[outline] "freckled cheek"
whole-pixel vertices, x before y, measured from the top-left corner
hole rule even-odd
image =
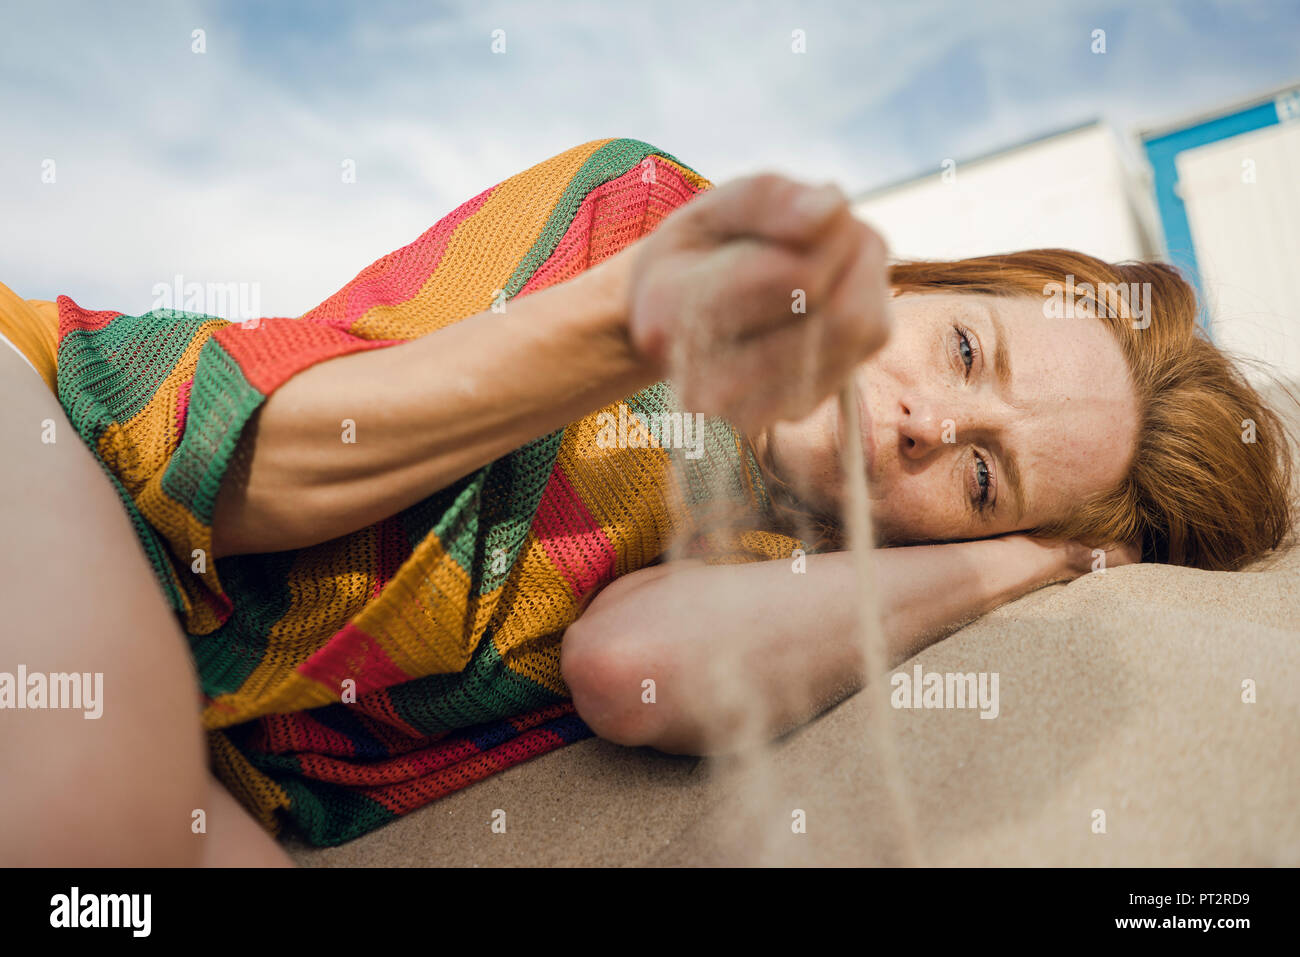
[[[816,503],[825,511],[842,513],[846,500],[846,490],[838,462],[833,454],[828,456],[823,466],[817,473],[812,482]]]
[[[894,540],[918,540],[956,536],[962,532],[963,515],[955,513],[950,496],[945,496],[920,477],[910,476],[894,483],[883,483],[872,490],[873,498],[873,513],[882,532]]]
[[[828,427],[822,427],[815,446],[810,449],[804,464],[806,479],[816,497],[823,507],[840,507],[843,499],[844,489],[839,449],[835,445],[833,434]]]

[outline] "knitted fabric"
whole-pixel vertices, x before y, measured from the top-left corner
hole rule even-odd
[[[704,456],[695,459],[650,437],[646,448],[614,447],[600,436],[604,409],[529,443],[382,522],[322,544],[293,551],[209,559],[215,498],[250,415],[286,380],[317,362],[365,349],[393,347],[489,309],[502,291],[512,299],[563,281],[624,248],[710,184],[676,159],[640,141],[615,138],[581,145],[506,180],[458,207],[410,244],[372,263],[336,294],[299,318],[267,318],[248,324],[166,309],[135,316],[83,310],[67,297],[59,297],[58,394],[66,413],[116,485],[156,574],[189,639],[199,676],[214,771],[272,832],[288,820],[313,845],[342,843],[477,779],[592,733],[574,712],[559,667],[561,636],[601,586],[664,555],[672,535],[696,524],[714,562],[787,556],[801,543],[778,534],[751,530],[720,543],[698,520],[720,498],[759,517],[771,507],[751,446],[723,419],[706,419]],[[623,400],[639,416],[678,410],[670,385],[661,382]]]

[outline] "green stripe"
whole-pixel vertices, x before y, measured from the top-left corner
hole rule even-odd
[[[490,467],[485,466],[472,475],[469,481],[446,511],[437,518],[432,531],[444,549],[468,576],[472,576],[474,561],[479,534],[483,489]],[[448,596],[447,601],[458,605],[458,596]]]
[[[97,453],[97,445],[91,443],[91,449],[96,452],[96,458],[120,498],[157,579],[172,610],[178,613],[183,612],[185,605],[165,541],[146,520],[125,487]]]
[[[57,388],[59,401],[75,430],[96,458],[120,498],[172,611],[183,612],[184,604],[166,541],[146,520],[109,462],[102,457],[99,444],[105,432],[115,425],[121,427],[145,407],[180,360],[197,330],[213,318],[161,309],[141,316],[117,316],[100,330],[72,330],[60,340],[57,363]]]
[[[528,533],[550,477],[563,432],[559,430],[535,440],[480,469],[453,485],[400,512],[399,519],[411,549],[433,533],[447,553],[471,580],[473,590],[482,595],[490,593],[507,579]]]
[[[491,465],[485,483],[481,524],[485,529],[481,539],[481,552],[477,553],[474,578],[479,595],[488,595],[507,581],[533,524],[538,507],[553,473],[556,457],[562,441],[563,429],[533,441]]]
[[[68,413],[75,423],[91,412],[91,405],[107,411],[118,423],[125,423],[146,407],[161,386],[171,375],[203,325],[221,320],[205,315],[167,310],[155,310],[140,316],[118,316],[99,330],[72,330],[60,341],[58,355],[60,400],[68,402]]]
[[[291,608],[292,595],[289,586],[289,578],[297,555],[296,551],[232,556],[216,560],[216,569],[224,590],[234,606],[231,616],[214,631],[205,635],[189,634],[190,648],[195,659],[203,692],[212,697],[237,691],[265,658],[270,631]]]
[[[160,485],[169,497],[185,506],[205,526],[211,525],[217,493],[243,430],[249,418],[265,399],[265,395],[250,384],[234,358],[214,339],[209,339],[201,349],[189,401],[184,435],[168,463]]]
[[[702,434],[695,430],[695,413],[683,410],[675,391],[667,380],[649,386],[624,400],[630,411],[642,416],[681,412],[683,419],[691,417],[691,444],[703,447],[699,458],[687,458],[688,451],[694,454],[693,449],[670,447],[666,449],[673,473],[684,480],[688,506],[702,505],[721,497],[741,505],[749,504],[750,500],[744,473],[748,470],[756,481],[762,507],[766,507],[766,492],[749,444],[727,420],[719,417],[704,417]],[[738,440],[747,453],[743,463],[737,453]]]
[[[434,734],[493,721],[566,700],[526,677],[511,670],[497,652],[490,627],[484,633],[465,668],[460,673],[425,676],[390,687],[388,693],[396,712],[409,724],[423,734]],[[507,608],[520,597],[514,589],[502,597],[502,607]]]
[[[303,779],[296,758],[244,751],[252,764],[269,777],[288,794],[292,804],[286,813],[307,842],[314,846],[334,846],[353,839],[394,820],[397,815],[379,802],[364,796],[356,787],[345,787],[325,782]]]
[[[465,514],[467,508],[471,516],[476,506],[478,483],[484,469],[480,469],[400,512],[398,518],[406,538],[408,548],[412,550],[430,534],[438,534],[440,523],[446,527],[442,520],[451,513]],[[462,565],[467,574],[469,569]]]

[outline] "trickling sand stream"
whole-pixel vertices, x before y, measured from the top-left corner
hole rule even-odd
[[[790,843],[777,837],[790,834],[793,808],[777,806],[779,788],[774,774],[773,745],[764,726],[765,701],[742,679],[739,645],[719,638],[719,654],[708,657],[710,686],[716,689],[717,703],[736,717],[744,747],[724,759],[714,759],[706,765],[714,774],[724,771],[736,781],[740,803],[726,815],[745,845],[745,858],[766,866],[788,863]],[[873,560],[874,538],[855,384],[851,380],[838,395],[846,433],[840,453],[847,490],[844,524],[856,571],[858,612],[857,640],[861,643],[865,671],[863,689],[879,691],[888,667],[888,657],[879,615]],[[922,862],[914,814],[910,803],[892,729],[891,707],[861,709],[868,717],[863,733],[872,740],[895,819],[893,853],[879,863],[919,866]],[[692,356],[716,355],[725,347],[704,324],[696,324],[672,350],[669,380],[675,383],[687,381]],[[711,498],[718,502],[726,498],[724,469],[707,468]],[[812,388],[812,368],[817,356],[815,327],[802,388]],[[675,535],[668,556],[670,563],[684,558],[685,535]],[[673,456],[676,488],[688,488],[680,456]],[[797,534],[805,541],[811,541],[810,528],[800,527]]]

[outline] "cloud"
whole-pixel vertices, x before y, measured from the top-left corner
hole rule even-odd
[[[559,1],[551,3],[291,5],[173,3],[115,7],[86,2],[22,6],[8,12],[0,60],[0,216],[0,279],[28,297],[67,293],[93,308],[148,309],[154,285],[180,274],[194,281],[258,282],[266,312],[294,316],[316,304],[375,259],[412,239],[461,201],[530,164],[593,137],[634,136],[663,147],[716,181],[767,168],[859,190],[1099,114],[1130,120],[1201,108],[1214,89],[1247,90],[1288,80],[1285,14],[1260,5],[1243,17],[1218,4],[1083,4],[963,3],[855,4],[661,2],[631,6]],[[1093,23],[1109,25],[1112,50],[1102,59],[1085,52]],[[206,30],[207,53],[191,53],[191,30]],[[806,30],[807,54],[791,53],[791,32]],[[506,30],[507,53],[491,53],[491,32]],[[57,162],[57,183],[39,181],[44,159]],[[356,163],[357,183],[342,183],[342,161]]]

